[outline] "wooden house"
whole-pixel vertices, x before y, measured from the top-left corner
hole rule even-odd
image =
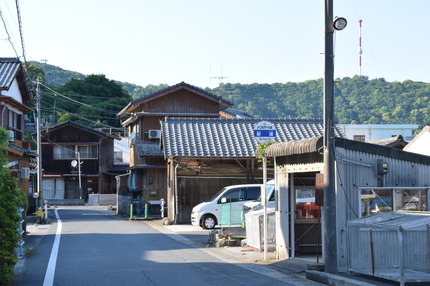
[[[127,208],[131,200],[137,201],[138,207],[142,209],[142,204],[152,201],[158,201],[167,197],[167,165],[162,151],[160,142],[161,138],[160,121],[167,117],[219,118],[219,112],[227,108],[232,106],[232,103],[224,99],[199,88],[183,82],[165,89],[132,101],[118,113],[118,117],[125,118],[123,126],[127,127],[130,140],[130,169],[127,183],[129,192],[125,194],[126,202],[123,207]],[[123,186],[118,186],[119,189],[124,190]],[[119,212],[124,208],[119,206]],[[123,213],[128,213],[128,210],[124,210]]]
[[[110,169],[114,164],[114,140],[120,138],[100,131],[71,121],[67,121],[42,131],[41,138],[42,151],[43,183],[42,198],[48,200],[52,204],[83,204],[91,194],[115,194],[116,191],[114,174],[110,173]]]
[[[167,193],[168,217],[172,222],[179,223],[190,222],[191,211],[194,206],[207,200],[225,186],[236,184],[262,183],[263,175],[260,163],[256,155],[258,143],[254,136],[254,131],[256,124],[264,120],[256,118],[174,118],[166,117],[161,123],[162,145],[164,157],[167,158]],[[320,136],[323,132],[322,120],[318,119],[264,119],[271,122],[276,128],[276,141],[283,142],[315,137]],[[267,178],[273,178],[273,166]],[[340,130],[336,129],[336,136],[342,136]]]
[[[23,68],[19,59],[15,58],[0,58],[0,127],[4,128],[8,134],[8,143],[5,149],[8,162],[7,165],[13,176],[17,177],[19,187],[29,200],[29,211],[34,212],[35,202],[31,195],[34,192],[35,182],[34,168],[36,167],[36,154],[30,150],[29,143],[24,140],[24,115],[32,111],[30,107],[31,103],[31,97],[25,80]]]

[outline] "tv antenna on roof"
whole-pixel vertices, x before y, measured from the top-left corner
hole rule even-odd
[[[222,87],[221,83],[223,82],[223,79],[228,78],[230,77],[226,76],[223,76],[223,69],[221,65],[221,76],[216,76],[214,77],[210,76],[211,81],[213,79],[218,79],[219,96],[221,96],[221,91]],[[210,70],[210,75],[211,73],[211,68]]]

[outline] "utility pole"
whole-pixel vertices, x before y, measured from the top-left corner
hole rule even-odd
[[[38,158],[37,163],[38,161],[37,170],[37,190],[36,207],[36,211],[39,205],[39,200],[42,189],[43,180],[42,179],[42,160],[41,139],[41,99],[39,85],[39,79],[37,79],[36,89],[37,113],[36,123],[37,143],[37,150]]]
[[[333,21],[333,0],[325,0],[325,60],[324,93],[324,185],[323,208],[323,251],[325,271],[329,273],[336,273],[338,268],[337,261],[338,257],[337,250],[336,194],[335,181],[334,127],[334,57],[333,40],[334,30],[342,30],[346,27],[347,23],[346,19],[342,17],[337,17]]]
[[[334,65],[333,42],[334,27],[333,26],[333,0],[325,0],[325,65],[324,88],[324,185],[323,208],[323,251],[325,271],[329,273],[337,273],[337,247],[336,224],[336,197],[334,185],[334,148],[333,144],[334,134],[334,126],[333,122],[334,116]]]
[[[80,197],[78,198],[82,199],[83,195],[82,193],[82,189],[81,172],[81,167],[80,152],[76,152],[76,153],[78,160],[78,172],[79,188],[79,195]]]
[[[47,77],[47,63],[48,59],[41,59],[41,60],[44,64],[44,70],[45,78],[45,82],[44,82],[47,86],[48,82]]]

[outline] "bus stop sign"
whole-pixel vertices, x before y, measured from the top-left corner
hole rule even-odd
[[[265,143],[266,142],[275,141],[276,133],[276,129],[274,124],[270,122],[266,121],[260,121],[255,125],[254,132],[254,136],[256,140],[259,144]]]

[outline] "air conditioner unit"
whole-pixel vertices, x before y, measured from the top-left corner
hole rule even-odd
[[[22,169],[21,167],[20,174],[20,178],[29,179],[30,175],[30,169],[27,167],[23,167]]]
[[[14,131],[10,130],[7,130],[8,135],[9,139],[9,142],[13,142],[14,140]]]
[[[161,130],[148,130],[148,138],[151,139],[159,139],[161,136]]]

